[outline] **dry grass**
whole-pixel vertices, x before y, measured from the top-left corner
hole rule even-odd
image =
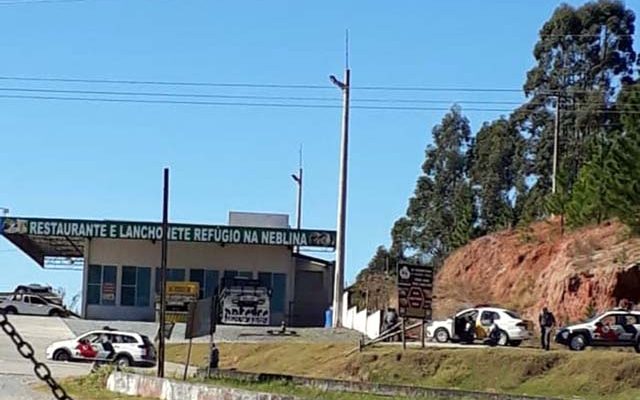
[[[557,351],[546,353],[531,349],[433,349],[425,350],[413,349],[403,352],[394,346],[382,346],[360,353],[355,353],[347,357],[345,353],[353,347],[346,344],[334,344],[273,343],[269,344],[220,344],[221,367],[245,371],[290,374],[313,377],[358,380],[383,383],[406,384],[430,387],[441,387],[567,397],[577,396],[587,399],[627,400],[640,398],[640,357],[632,353],[607,351],[587,351],[580,353]],[[167,359],[178,363],[184,360],[185,346],[172,345],[168,347]],[[205,365],[207,359],[206,346],[194,345],[193,364]]]

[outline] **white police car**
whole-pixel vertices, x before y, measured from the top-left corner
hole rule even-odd
[[[530,339],[533,326],[531,321],[524,320],[516,313],[507,309],[480,305],[474,308],[466,309],[459,312],[453,317],[443,321],[433,321],[426,326],[427,336],[441,343],[452,341],[465,342],[488,339],[490,328],[495,324],[499,334],[497,344],[503,346],[519,346],[523,340]],[[468,323],[472,323],[471,332],[467,330]]]
[[[583,350],[589,346],[625,346],[634,347],[636,351],[640,353],[640,311],[630,311],[623,309],[615,309],[606,312],[586,322],[561,328],[558,332],[555,339],[557,343],[568,346],[570,350],[579,351]]]

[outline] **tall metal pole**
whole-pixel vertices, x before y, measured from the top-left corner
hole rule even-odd
[[[557,190],[557,174],[558,152],[558,142],[559,130],[560,110],[559,106],[560,100],[559,94],[556,98],[555,116],[554,131],[553,155],[552,178],[552,193],[555,194]]]
[[[343,94],[343,113],[341,142],[339,186],[337,217],[336,262],[334,276],[333,307],[333,319],[332,324],[334,328],[342,326],[342,299],[344,288],[345,243],[346,233],[346,208],[347,186],[348,146],[349,112],[350,88],[350,70],[347,63],[345,71],[345,82],[339,82],[335,77],[331,77],[332,82],[340,88]]]
[[[298,185],[297,204],[297,214],[296,221],[297,229],[299,230],[301,229],[302,213],[302,203],[303,183],[303,179],[302,156],[302,147],[300,148],[299,163],[299,172],[297,181]]]
[[[163,201],[162,238],[161,245],[160,292],[160,308],[159,312],[160,316],[160,330],[158,352],[158,361],[157,376],[163,378],[164,374],[165,348],[165,320],[166,298],[166,279],[167,261],[168,239],[168,212],[169,190],[169,169],[165,167],[164,172]]]

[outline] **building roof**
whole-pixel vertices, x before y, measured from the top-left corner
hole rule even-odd
[[[86,239],[161,240],[163,235],[162,224],[155,222],[97,220],[81,220],[17,217],[1,217],[0,222],[0,234],[23,251],[40,265],[44,266],[46,258],[63,259],[83,258]],[[322,230],[254,227],[217,225],[169,224],[168,241],[196,242],[207,243],[282,246],[333,248],[335,244],[335,231]],[[313,259],[318,262],[327,262],[320,259]]]

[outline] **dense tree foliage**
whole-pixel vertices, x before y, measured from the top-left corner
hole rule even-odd
[[[390,251],[380,246],[368,268],[382,272],[380,260],[399,260],[409,258],[438,265],[454,250],[481,235],[554,215],[561,216],[570,228],[596,223],[616,217],[640,234],[640,82],[634,82],[637,70],[633,40],[635,14],[619,0],[598,0],[576,7],[564,4],[558,7],[541,29],[533,51],[535,64],[527,73],[523,89],[527,100],[507,118],[486,122],[474,135],[460,107],[454,106],[432,130],[433,144],[427,147],[422,169],[405,215],[396,221],[391,232],[392,241]],[[551,194],[554,132],[557,106],[559,111],[558,169],[555,194]]]

